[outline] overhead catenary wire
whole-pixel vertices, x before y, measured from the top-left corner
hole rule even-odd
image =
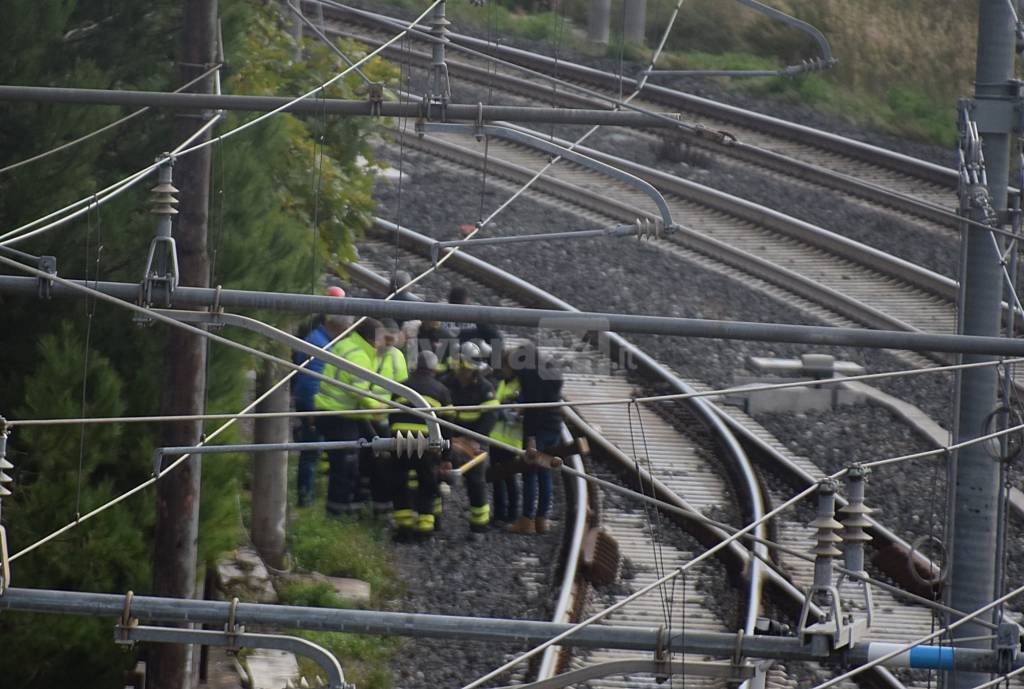
[[[13,555],[10,559],[13,560],[49,541],[64,532],[104,510],[120,502],[153,483],[159,477],[154,477],[141,484],[135,488],[107,503],[68,525],[44,538],[32,545]],[[176,321],[158,312],[151,311],[143,307],[121,301],[115,298],[101,293],[97,293],[98,296],[108,301],[118,303],[124,307],[138,311],[145,312],[154,317],[160,319],[164,319],[176,326],[191,329],[191,327]],[[266,358],[276,359],[277,358],[266,354],[210,334],[200,330],[200,333],[211,339],[221,340],[230,345]],[[22,269],[32,273],[40,274],[40,271],[29,266],[23,266],[14,261],[0,258],[0,262],[8,264]],[[639,499],[648,500],[660,505],[660,501],[634,492],[630,490],[619,487],[612,487],[624,492],[628,495],[639,496]],[[163,469],[159,476],[165,475],[186,459],[190,455],[184,455],[171,465]],[[392,404],[400,409],[411,412],[416,411],[390,401],[388,403]],[[741,530],[734,534],[735,537],[752,537]],[[992,435],[993,437],[1020,429],[1008,429]],[[301,369],[302,366],[295,365],[285,361],[281,360],[283,363],[296,369]],[[563,466],[562,471],[575,475],[578,474],[567,467]],[[444,425],[458,429],[458,425],[446,421]],[[840,477],[846,470],[835,473],[831,478]],[[970,442],[982,442],[988,438],[979,438]],[[89,288],[75,285],[80,290],[89,291]],[[585,475],[580,475],[587,480],[596,480]],[[680,509],[670,505],[666,509]],[[725,530],[731,530],[731,527],[725,527]],[[62,277],[55,279],[63,281]],[[505,448],[515,451],[515,448]],[[327,382],[333,382],[329,378]],[[368,394],[360,391],[360,394]],[[595,481],[601,483],[600,479]],[[321,376],[319,374],[309,374]],[[854,576],[859,576],[855,572]],[[495,444],[494,441],[489,441]]]
[[[385,42],[349,67],[324,82],[320,86],[292,99],[278,107],[215,137],[206,140],[198,144],[191,145],[194,140],[206,131],[214,120],[208,122],[182,145],[172,151],[172,156],[183,156],[222,142],[286,110],[294,104],[310,97],[327,88],[373,58],[406,34],[409,29],[405,29]],[[21,240],[62,225],[73,217],[81,215],[81,209],[44,227],[25,234],[20,234],[29,227],[89,201],[83,200],[34,222],[1,235],[0,239],[4,244]],[[133,185],[156,169],[164,161],[160,160],[132,174],[104,190],[103,202],[122,192],[129,186]],[[434,0],[408,27],[416,26],[442,0]],[[9,238],[19,235],[14,239]]]
[[[157,478],[152,478],[128,492],[116,498],[63,528],[39,541],[28,548],[22,550],[15,554],[11,559],[15,559],[48,541],[101,511],[110,507],[118,503],[152,483]],[[96,294],[105,300],[112,301],[130,309],[149,313],[151,315],[160,319],[166,318],[170,322],[179,327],[189,327],[157,312],[150,311],[143,307],[137,306],[133,304],[128,304],[117,299],[101,293]],[[0,258],[0,262],[20,268],[32,273],[40,273],[42,272],[27,266],[22,266],[16,262],[6,259]],[[185,455],[177,460],[175,463],[165,469],[160,475],[164,475],[189,456]],[[225,341],[236,347],[248,351],[251,349],[229,341]],[[206,333],[206,336],[212,339],[224,340],[224,339]],[[253,349],[252,352],[262,356],[271,357],[271,355],[266,355]],[[745,535],[743,531],[738,531],[734,536],[739,537]],[[569,468],[563,467],[563,471],[574,473]],[[296,369],[302,368],[287,362],[283,362],[292,366]],[[446,425],[458,428],[458,425],[447,423]],[[86,287],[76,286],[82,290],[89,290]],[[835,476],[840,476],[843,472],[838,472]],[[982,441],[986,439],[977,439],[974,442]],[[59,281],[64,279],[57,278]],[[1011,431],[1015,429],[1007,429]]]
[[[152,106],[145,106],[133,112],[87,134],[31,157],[0,168],[0,175],[34,162],[44,159],[61,151],[66,150],[120,126],[149,111]],[[223,64],[216,64],[195,78],[176,88],[170,93],[179,93],[218,71],[222,68]]]
[[[358,66],[354,66],[354,62],[335,44],[331,40],[323,31],[323,30],[306,17],[299,8],[290,2],[286,2],[287,6],[302,20],[330,50],[350,67],[354,68],[356,72],[367,85],[376,83],[368,77]]]
[[[565,89],[593,97],[611,105],[613,109],[624,108],[672,122],[675,127],[692,133],[697,132],[704,136],[708,133],[705,128],[697,128],[654,111],[630,103],[632,98],[618,99],[580,85],[461,44],[455,40],[447,46],[451,49],[485,60],[490,64],[498,64],[545,81],[556,81]],[[943,216],[952,222],[990,231],[1010,237],[1016,236],[1010,231],[964,217],[938,204],[913,197],[907,194],[802,160],[802,165],[817,173],[856,184],[891,197],[913,203],[933,213]],[[728,132],[718,132],[722,137],[722,142],[734,147],[748,149],[772,158],[788,160],[786,156],[761,146],[738,140],[734,135]],[[398,20],[376,16],[369,12],[350,7],[334,0],[307,0],[358,15],[368,16],[374,20],[389,24],[399,24]],[[420,31],[412,30],[409,34],[428,42],[437,41],[436,37]],[[675,12],[659,44],[659,52],[663,48],[672,24],[678,16]],[[642,77],[634,82],[641,88],[646,85],[647,79]]]
[[[745,526],[673,571],[578,623],[569,629],[517,656],[494,670],[463,686],[462,689],[475,689],[526,660],[579,631],[599,621],[610,614],[655,589],[674,579],[751,531],[760,524],[787,509],[817,490],[816,483],[798,493],[761,517]]]
[[[18,233],[40,221],[35,221],[0,236],[0,244],[5,246],[22,241],[62,226],[86,213],[107,203],[140,182],[169,159],[173,158],[222,119],[223,115],[215,114],[192,134],[168,154],[159,157],[157,161],[96,193],[65,208],[78,207],[60,218],[40,227],[22,233]],[[47,218],[59,215],[61,211],[50,214]]]
[[[431,408],[436,411],[477,411],[495,409],[532,409],[620,405],[629,405],[637,402],[648,404],[718,396],[742,392],[761,392],[803,387],[812,384],[817,388],[869,380],[893,379],[916,375],[935,373],[944,373],[981,367],[997,367],[1012,362],[1024,362],[1024,357],[1000,361],[988,361],[965,364],[953,364],[935,367],[927,367],[832,378],[728,387],[687,393],[676,393],[625,398],[606,398],[545,402],[515,402],[492,405],[449,405]],[[111,424],[116,423],[146,423],[247,418],[247,419],[304,416],[359,414],[390,414],[394,411],[377,409],[348,412],[328,411],[249,412],[213,414],[78,418],[22,419],[7,419],[7,426],[73,425],[87,423]],[[403,286],[398,291],[404,291],[407,287]]]
[[[296,372],[303,369],[308,361],[300,366],[290,361],[236,342],[183,322],[149,308],[121,300],[85,286],[75,284],[56,276],[49,276],[53,281],[73,285],[74,289],[96,296],[100,299],[200,336],[210,341],[215,341],[266,360],[278,363]],[[525,454],[523,450],[495,441],[447,420],[434,417],[432,411],[409,407],[395,401],[335,380],[324,375],[310,371],[302,371],[307,375],[316,377],[322,381],[341,387],[422,418],[427,418],[467,436],[499,446],[517,455]],[[185,454],[163,469],[159,475],[150,478],[123,494],[17,552],[8,559],[12,561],[50,541],[74,527],[120,502],[169,473],[187,459],[191,455]],[[47,275],[43,271],[0,256],[0,263],[42,277]],[[208,435],[202,444],[211,439]],[[273,392],[274,387],[265,394]]]

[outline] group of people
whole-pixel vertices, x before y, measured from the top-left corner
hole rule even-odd
[[[450,447],[442,454],[428,454],[422,457],[375,455],[369,450],[328,450],[327,514],[337,516],[361,513],[368,501],[375,515],[391,512],[397,540],[426,539],[439,530],[444,509],[443,484],[453,482],[456,468],[465,482],[469,504],[468,516],[471,532],[480,534],[492,528],[505,528],[515,533],[545,533],[554,489],[550,469],[517,463],[517,455],[488,440],[521,449],[529,442],[542,452],[560,445],[561,416],[558,407],[525,408],[522,412],[501,406],[516,402],[554,402],[560,399],[562,380],[556,366],[531,343],[505,348],[500,332],[486,324],[378,321],[368,317],[354,326],[352,317],[327,315],[305,336],[305,340],[359,367],[399,383],[415,392],[432,407],[466,407],[437,412],[438,416],[474,434],[441,426]],[[425,418],[406,412],[379,413],[389,399],[411,408],[418,404],[326,361],[314,359],[307,368],[352,387],[347,390],[300,373],[293,387],[295,410],[346,412],[301,418],[297,436],[301,441],[366,439],[412,433],[429,434]],[[297,486],[300,507],[315,502],[316,468],[322,452],[308,449],[300,453]],[[469,303],[465,290],[455,286],[448,295],[450,303]],[[296,353],[296,361],[305,361],[305,355]]]

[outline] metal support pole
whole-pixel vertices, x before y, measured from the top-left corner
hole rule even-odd
[[[996,597],[999,564],[995,561],[999,488],[999,466],[982,446],[976,445],[960,450],[954,458],[953,503],[954,507],[951,550],[951,574],[948,604],[958,609],[978,609]],[[1005,0],[980,0],[974,113],[982,139],[991,205],[997,212],[1006,209],[1010,142],[1015,101],[1020,92],[1012,78],[1015,38],[1012,11]],[[1003,284],[999,251],[986,231],[967,232],[965,270],[961,278],[964,287],[963,330],[964,335],[993,336],[999,335]],[[960,383],[957,443],[982,435],[986,419],[997,402],[998,386],[997,369],[987,367],[964,370]],[[948,686],[959,689],[976,686],[986,679],[985,675],[964,672],[947,675]],[[986,636],[985,627],[966,623],[955,630],[954,638]],[[963,363],[991,360],[991,355],[965,354]],[[991,641],[964,642],[978,648],[991,648]],[[990,622],[995,618],[991,613],[983,619]]]
[[[587,39],[592,42],[602,45],[609,44],[610,26],[611,0],[589,0],[588,8],[587,27]]]
[[[715,320],[596,312],[569,312],[558,310],[374,299],[309,295],[180,286],[174,293],[175,306],[267,309],[303,313],[329,313],[401,320],[430,320],[484,323],[528,327],[540,327],[556,321],[559,328],[581,332],[641,333],[673,336],[822,345],[856,346],[926,352],[962,352],[1019,357],[1024,355],[1024,341],[1018,339],[851,328]],[[18,265],[33,278],[0,275],[0,293],[37,298],[38,277],[48,277],[44,271]],[[75,280],[66,282],[133,303],[139,298],[139,284]],[[69,284],[54,281],[51,291],[52,298],[80,298],[83,294]],[[0,264],[12,265],[1,254]]]
[[[515,235],[475,239],[438,241],[431,246],[431,260],[436,266],[440,249],[461,246],[477,246],[528,242],[594,239],[612,237],[635,236],[640,239],[657,239],[661,237],[663,229],[662,223],[645,218],[638,218],[634,223],[618,224],[608,228],[521,235]]]
[[[429,448],[426,437],[418,433],[405,434],[398,432],[394,437],[335,441],[292,442],[257,444],[202,445],[190,446],[162,447],[154,449],[153,460],[155,471],[163,462],[163,458],[191,454],[199,455],[216,454],[301,451],[309,449],[332,450],[353,450],[369,448],[376,454],[383,452],[391,452],[401,455],[422,456]],[[442,445],[443,450],[448,445]]]
[[[258,452],[253,454],[252,471],[253,478],[251,532],[253,543],[263,559],[276,569],[284,569],[286,564],[286,531],[288,472],[288,452],[279,450]],[[289,418],[283,417],[255,419],[254,439],[257,444],[287,442],[290,428]],[[289,406],[288,386],[278,386],[257,408],[257,412],[274,412],[287,411]],[[260,392],[269,389],[280,377],[280,371],[270,362],[265,362],[256,383]]]
[[[144,623],[189,621],[199,624],[224,626],[230,621],[237,625],[399,636],[497,643],[537,644],[569,630],[573,625],[541,621],[277,605],[133,596],[130,602],[130,617]],[[815,661],[831,660],[859,664],[870,658],[870,646],[864,643],[842,653],[817,653],[798,638],[766,636],[674,629],[666,635],[664,627],[637,627],[606,625],[593,625],[580,629],[559,643],[566,647],[619,649],[653,652],[659,649],[672,653],[691,653],[697,655]],[[126,596],[100,593],[11,588],[0,599],[0,610],[121,618],[125,610]],[[1000,655],[993,651],[944,647],[942,661],[958,669],[999,668]],[[920,648],[924,662],[940,654],[929,653],[934,647],[918,646],[906,654],[912,658]],[[896,657],[890,665],[906,668],[906,659]],[[1016,668],[1023,664],[1020,655],[1011,662]],[[913,667],[929,667],[923,663]]]
[[[625,4],[624,9],[624,21],[623,32],[625,41],[634,44],[641,45],[645,45],[646,23],[646,0],[622,0]]]
[[[615,110],[446,103],[443,112],[429,108],[429,99],[419,102],[390,102],[372,103],[365,100],[347,100],[328,98],[308,98],[297,101],[285,97],[114,90],[40,87],[0,85],[0,100],[31,102],[159,107],[195,110],[211,109],[241,111],[266,112],[288,105],[285,112],[350,116],[419,118],[469,122],[486,121],[580,125],[598,125],[659,128],[680,128],[689,131],[694,127],[680,120],[678,114]]]

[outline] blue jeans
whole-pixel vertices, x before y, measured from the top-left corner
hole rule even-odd
[[[516,475],[513,474],[500,478],[492,482],[494,509],[492,516],[493,520],[505,522],[510,524],[516,521],[518,517],[519,492]],[[515,456],[502,450],[492,449],[490,459],[495,466],[515,461]]]
[[[553,491],[553,481],[550,470],[545,468],[536,468],[523,473],[523,515],[529,518],[545,518],[549,515]],[[536,435],[536,443],[539,451],[544,451],[558,444],[559,438],[558,431]]]
[[[317,463],[322,452],[321,450],[304,450],[299,453],[297,482],[298,506],[306,506],[312,504],[315,500],[315,483]],[[313,417],[300,417],[300,425],[295,432],[296,442],[316,442],[321,441],[323,437],[316,427]],[[313,410],[300,403],[296,410],[301,412]]]
[[[329,471],[326,509],[328,513],[337,515],[352,512],[358,509],[356,498],[359,486],[358,450],[329,450],[327,454],[330,466]],[[343,417],[322,416],[317,418],[316,425],[317,429],[327,441],[357,440],[360,436],[360,427],[358,421]]]

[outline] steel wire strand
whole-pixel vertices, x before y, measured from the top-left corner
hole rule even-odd
[[[298,97],[231,130],[211,139],[181,151],[179,155],[186,155],[221,142],[240,133],[289,108],[295,104],[329,87],[373,58],[411,31],[413,27],[419,24],[442,0],[434,0],[424,11],[403,30],[357,61],[352,65],[317,87]]]
[[[538,71],[468,47],[453,41],[444,45],[449,48],[485,60],[493,62],[547,81],[555,81],[564,88],[588,95],[611,105],[612,109],[625,108],[672,124],[677,128],[692,132],[698,131],[698,127],[661,112],[655,111],[632,105],[626,100],[622,100],[565,80],[556,78]],[[409,27],[406,32],[415,37],[433,43],[440,40],[435,36]],[[330,7],[340,8],[347,11],[360,12],[343,4],[329,0],[308,0]]]
[[[564,639],[589,626],[651,591],[674,579],[751,531],[766,520],[774,517],[806,497],[817,491],[817,483],[798,493],[782,504],[706,550],[680,567],[615,603],[592,615],[585,620],[574,625],[565,631],[523,653],[490,672],[462,687],[462,689],[475,689],[488,681]]]
[[[599,487],[647,504],[653,505],[669,513],[730,533],[738,532],[738,527],[712,519],[696,511],[692,512],[673,504],[620,485],[576,471],[563,465],[562,471],[570,476],[581,478]],[[831,564],[833,570],[854,580],[862,582],[894,595],[937,611],[963,618],[967,614],[937,601],[910,592],[861,572],[848,569],[834,560]],[[815,557],[805,551],[750,533],[740,536],[744,541],[765,546],[770,549],[810,563],[815,562]],[[750,553],[772,571],[780,572],[778,563],[754,550]],[[847,471],[845,469],[827,478],[839,478]],[[980,621],[979,624],[995,629],[996,625]]]
[[[385,42],[352,65],[315,88],[295,98],[280,106],[213,138],[195,145],[189,146],[211,123],[205,125],[183,145],[172,151],[172,157],[184,156],[202,149],[219,143],[244,131],[276,115],[297,103],[329,87],[380,53],[407,33],[410,29],[405,29]],[[163,161],[161,160],[146,167],[109,187],[101,193],[119,193],[124,191],[123,184],[134,184],[157,168]],[[11,242],[8,238],[23,231],[28,227],[61,214],[70,208],[81,204],[81,201],[45,217],[0,236],[0,241],[4,244]],[[82,211],[80,211],[33,232],[19,236],[15,240],[20,240],[63,224],[73,217],[80,215]],[[435,1],[409,25],[410,28],[418,24],[441,0]]]
[[[450,405],[432,408],[438,411],[478,411],[490,409],[533,409],[622,405],[628,405],[637,402],[649,404],[719,396],[740,392],[761,392],[808,386],[808,380],[782,383],[769,383],[750,386],[738,386],[691,392],[624,398],[608,398],[526,403],[522,402],[500,403],[496,405]],[[8,426],[64,425],[90,423],[138,423],[201,420],[218,420],[244,418],[266,418],[342,414],[346,412],[273,412],[221,414],[171,415],[77,418],[29,419],[7,419]],[[893,379],[922,374],[952,372],[968,369],[1024,362],[1024,358],[1016,358],[1003,361],[990,361],[883,372],[812,381],[818,387],[870,380]],[[419,280],[422,274],[384,299],[389,300]],[[370,409],[351,413],[380,414],[393,413],[387,410],[374,410]],[[438,268],[447,257],[447,253],[438,263]]]
[[[967,623],[1012,599],[1024,592],[1024,584],[1010,592],[969,613],[964,617],[936,631],[901,645],[897,648],[827,681],[814,686],[809,689],[826,689],[858,675],[914,648],[922,645]]]
[[[0,237],[0,246],[7,246],[55,229],[80,216],[100,207],[141,181],[167,161],[179,155],[181,151],[215,125],[224,117],[220,114],[216,114],[168,154],[161,155],[157,161],[96,193],[59,211],[49,214],[46,218],[54,217],[62,212],[75,206],[85,205],[41,227],[15,235],[38,222],[38,220],[10,231]]]
[[[308,361],[298,365],[176,320],[157,311],[121,300],[98,291],[55,277],[56,281],[68,284],[73,288],[93,295],[100,299],[149,316],[173,326],[283,365],[293,369],[292,375],[303,368]],[[12,561],[48,542],[144,489],[172,471],[191,455],[184,454],[158,473],[122,495],[118,496],[11,556]],[[718,526],[725,531],[732,531],[733,527],[721,524],[702,516],[689,513],[675,506],[574,470],[562,464],[560,471],[598,484],[639,500]],[[749,534],[749,530],[815,489],[818,484],[814,484],[790,501],[773,510],[743,529],[737,530],[727,539],[684,566],[680,573],[738,538],[748,538],[782,550],[782,546]],[[397,410],[427,418],[428,413],[378,396],[354,387],[352,391],[394,406]],[[44,275],[43,271],[0,256],[0,262],[33,274]],[[454,423],[438,418],[437,423],[469,435],[477,435]],[[332,384],[347,388],[352,388],[322,375],[307,371],[305,375],[312,375]],[[522,450],[491,440],[487,440],[492,444],[517,454],[524,454]],[[995,433],[991,437],[1020,430],[1024,425]],[[827,478],[833,479],[840,477],[848,470],[844,469]],[[961,446],[990,439],[985,437],[961,444]],[[218,432],[229,426],[230,422],[219,428]],[[203,444],[212,439],[212,435],[204,439]],[[860,579],[866,579],[856,573],[850,573]],[[955,614],[963,614],[951,609],[947,609]],[[280,387],[287,377],[276,385]],[[258,404],[259,399],[251,404]],[[265,394],[273,393],[272,389]]]
[[[330,50],[350,67],[354,65],[353,61],[336,45],[331,40],[325,33],[303,14],[299,8],[294,5],[289,1],[286,1],[287,6],[303,21]],[[359,68],[355,67],[355,72],[361,77],[365,84],[370,85],[375,83]]]
[[[1020,667],[996,678],[975,686],[971,689],[988,689],[1002,682],[1010,679],[1024,673],[1024,667]]]
[[[546,81],[556,81],[563,87],[595,98],[611,105],[613,109],[624,108],[669,122],[691,133],[700,132],[705,130],[662,113],[630,104],[636,94],[621,100],[504,59],[462,45],[454,41],[446,47],[490,62],[495,63]],[[800,159],[800,164],[813,172],[858,185],[917,206],[944,217],[950,221],[1012,237],[1016,236],[1011,231],[992,227],[981,222],[964,217],[938,204],[841,172]],[[794,159],[762,146],[743,141],[728,133],[728,145],[741,149],[747,149],[765,156],[790,162]],[[340,3],[327,0],[307,0],[324,5],[339,8],[360,14],[362,12]],[[419,31],[410,30],[410,34],[424,41],[433,42],[438,38]],[[644,75],[640,80],[634,80],[641,88],[646,85],[647,79]]]
[[[12,561],[54,539],[83,522],[112,507],[144,489],[188,459],[190,455],[186,454],[169,465],[157,476],[150,478],[123,494],[102,505],[10,557]],[[233,425],[241,417],[256,407],[299,372],[309,375],[321,375],[305,370],[315,357],[310,357],[298,365],[286,360],[279,361],[292,370],[279,381],[247,405],[239,414],[235,415],[201,440],[200,444],[205,445]],[[437,262],[387,296],[385,300],[391,300],[437,270],[460,250],[456,248],[449,251]],[[47,277],[67,285],[73,289],[84,289],[74,283],[55,276],[50,276],[37,269],[10,260],[0,256],[0,262],[41,277]],[[163,317],[144,308],[108,296],[96,290],[97,296],[131,309],[138,309],[178,326],[191,330],[191,327],[167,317]],[[328,344],[329,348],[353,331],[366,317],[361,317]],[[473,432],[438,417],[437,422],[448,427],[461,430],[472,436]],[[423,413],[388,400],[388,404],[418,415]],[[195,329],[196,333],[209,339],[221,339],[201,329]],[[504,446],[515,454],[522,454],[521,449]],[[252,350],[258,356],[263,356],[263,352]],[[338,384],[333,380],[320,376],[329,382]],[[232,346],[238,344],[225,339]],[[469,236],[479,232],[478,227]],[[500,446],[496,441],[491,442]]]
[[[59,152],[73,147],[103,133],[126,123],[150,110],[152,106],[145,106],[123,117],[78,138],[41,153],[15,163],[0,168],[0,175],[50,156]],[[171,93],[179,93],[192,86],[221,69],[223,65],[217,64],[197,77],[174,89]]]
[[[304,366],[228,339],[175,319],[160,312],[107,295],[97,290],[75,284],[58,277],[50,276],[54,280],[102,300],[142,314],[167,324],[269,361],[280,364],[296,372],[302,370]],[[408,406],[351,385],[347,385],[321,374],[310,371],[302,371],[306,374],[331,384],[391,406],[398,410],[430,420],[465,435],[484,441],[518,455],[525,454],[523,450],[495,441],[447,420],[434,417],[431,409],[426,411]],[[155,482],[178,466],[191,455],[185,454],[141,484],[41,539],[8,558],[12,561],[46,543]],[[0,256],[0,262],[23,271],[42,276],[46,275],[43,271]],[[212,435],[206,437],[202,444],[212,439]]]

